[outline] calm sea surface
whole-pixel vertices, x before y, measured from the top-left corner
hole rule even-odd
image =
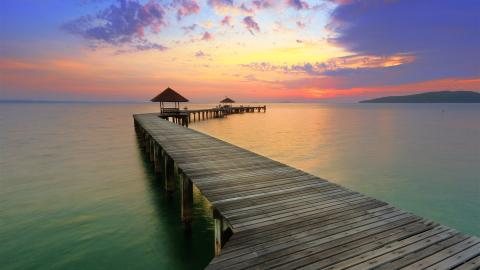
[[[195,191],[194,223],[187,229],[181,224],[178,194],[167,196],[163,193],[161,184],[154,177],[152,168],[139,148],[134,132],[131,114],[158,111],[156,104],[0,104],[0,269],[202,269],[213,257],[213,227],[207,202]],[[409,211],[475,235],[480,235],[480,105],[409,104],[269,104],[266,113],[236,115],[190,124],[193,128],[382,200]],[[189,104],[190,108],[208,106]]]

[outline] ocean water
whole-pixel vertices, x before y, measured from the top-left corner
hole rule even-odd
[[[132,114],[159,110],[155,104],[3,103],[0,109],[0,269],[202,269],[213,257],[213,227],[208,203],[195,190],[193,223],[188,229],[181,223],[178,194],[166,195],[139,146],[134,133]],[[382,200],[409,211],[472,234],[480,235],[480,105],[465,104],[267,104],[267,112],[237,115],[191,123],[193,128]],[[190,108],[210,106],[189,103]]]

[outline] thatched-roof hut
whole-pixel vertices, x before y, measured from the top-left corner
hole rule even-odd
[[[227,97],[221,101],[219,102],[223,104],[228,104],[235,103],[235,101]]]
[[[180,102],[188,102],[189,100],[184,97],[169,87],[155,97],[150,100],[153,102],[159,102],[160,104],[160,112],[163,113],[170,113],[179,112]],[[173,103],[173,106],[166,107],[164,103]]]

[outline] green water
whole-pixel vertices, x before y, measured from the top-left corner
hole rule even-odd
[[[196,190],[194,216],[191,228],[185,228],[181,222],[178,195],[166,196],[138,144],[133,129],[132,114],[158,110],[155,104],[19,104],[0,104],[0,269],[202,269],[213,257],[213,228],[208,205]],[[360,104],[338,105],[302,104],[269,104],[266,113],[232,115],[227,118],[194,123],[191,127],[205,132],[383,200],[407,210],[473,234],[480,235],[480,105],[402,105]],[[206,107],[200,104],[188,107]]]
[[[189,232],[181,223],[178,195],[174,194],[169,198],[162,192],[162,187],[152,174],[153,170],[140,150],[135,137],[131,114],[135,112],[149,111],[154,109],[147,105],[42,104],[1,104],[0,223],[0,269],[201,269],[213,258],[213,227],[208,206],[199,196],[195,196],[194,222]]]

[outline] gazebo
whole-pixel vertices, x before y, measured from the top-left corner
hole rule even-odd
[[[219,102],[222,104],[224,105],[222,106],[231,106],[232,103],[235,103],[235,101],[227,97],[221,101]]]
[[[160,113],[163,114],[174,114],[179,113],[180,109],[180,102],[188,102],[189,100],[184,97],[169,87],[155,97],[150,100],[153,102],[159,102],[160,104]],[[166,103],[173,103],[173,107],[171,106],[166,106],[165,102]]]

